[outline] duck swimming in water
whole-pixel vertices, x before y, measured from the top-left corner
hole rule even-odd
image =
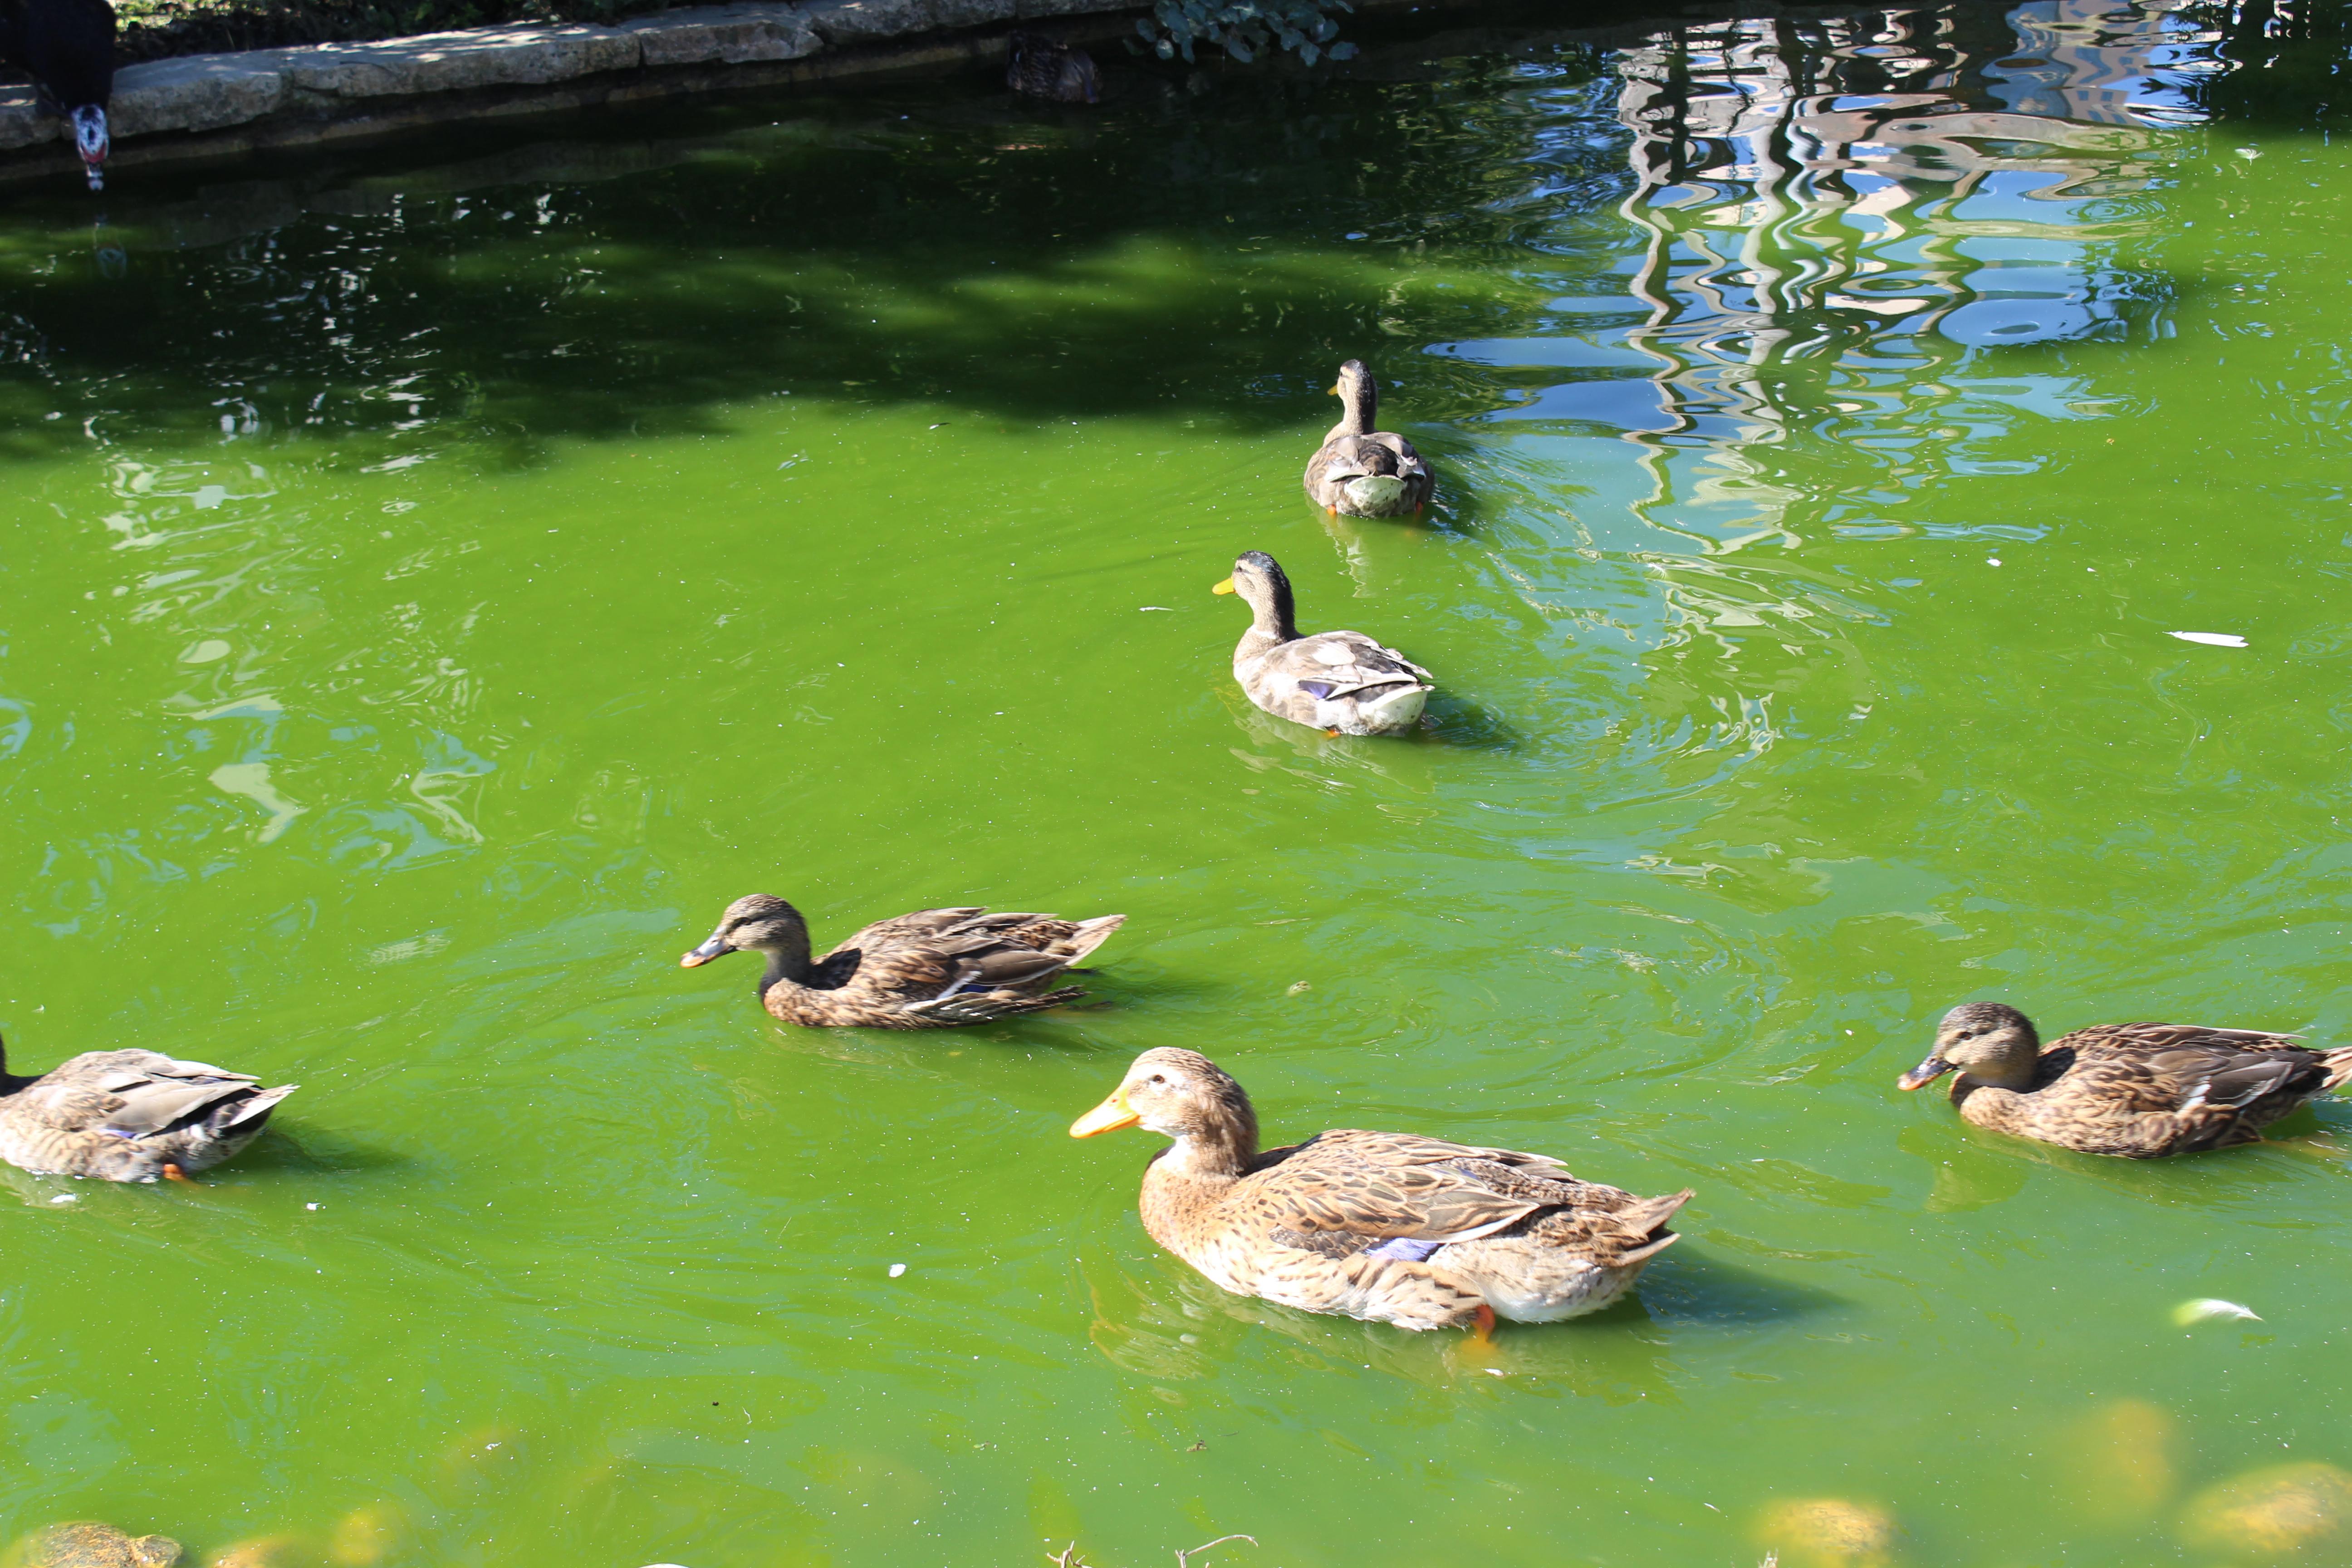
[[[1341,367],[1331,393],[1345,399],[1346,412],[1307,466],[1303,481],[1308,497],[1330,513],[1361,517],[1415,516],[1425,507],[1433,490],[1433,478],[1425,461],[1407,439],[1397,433],[1377,431],[1377,385],[1362,362],[1351,359]]]
[[[983,1023],[1046,1009],[1082,998],[1083,989],[1055,984],[1126,921],[1123,913],[1075,922],[1039,913],[992,913],[979,906],[920,910],[865,927],[820,959],[813,959],[809,932],[802,913],[781,898],[753,893],[732,902],[711,937],[681,957],[680,966],[693,968],[741,950],[765,953],[768,965],[759,984],[762,1006],[779,1020],[811,1026],[858,1026],[907,1030]]]
[[[2266,1032],[2149,1022],[2085,1026],[2043,1046],[2032,1023],[2014,1006],[1982,1001],[1954,1007],[1941,1020],[1931,1054],[1897,1081],[1908,1091],[1956,1072],[1949,1097],[1966,1120],[1990,1130],[2085,1152],[2146,1159],[2262,1142],[2261,1129],[2352,1079],[2352,1047],[2323,1051],[2305,1048],[2291,1037]]]
[[[1650,1260],[1678,1238],[1666,1223],[1694,1194],[1690,1191],[1649,1199],[1578,1178],[1550,1158],[1391,1131],[1328,1131],[1286,1148],[1260,1151],[1255,1113],[1243,1087],[1202,1054],[1165,1047],[1139,1055],[1110,1098],[1072,1125],[1071,1137],[1085,1138],[1139,1125],[1175,1140],[1146,1165],[1139,1208],[1151,1238],[1226,1290],[1317,1312],[1338,1313],[1420,1330],[1472,1325],[1484,1336],[1497,1318],[1545,1323],[1600,1310],[1623,1296]]]
[[[118,1182],[180,1179],[234,1157],[261,1134],[274,1108],[299,1086],[263,1088],[256,1078],[138,1048],[83,1054],[42,1075],[15,1076],[5,1071],[5,1047],[0,1047],[0,1159],[36,1173],[86,1176]]]
[[[1253,623],[1235,647],[1232,667],[1235,679],[1255,706],[1281,718],[1347,735],[1394,734],[1411,730],[1420,719],[1428,693],[1435,689],[1429,672],[1361,633],[1343,629],[1303,636],[1297,627],[1292,586],[1279,564],[1265,552],[1252,551],[1236,559],[1232,575],[1213,586],[1214,593],[1237,595],[1253,609]]]

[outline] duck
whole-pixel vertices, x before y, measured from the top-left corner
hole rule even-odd
[[[1100,80],[1097,65],[1087,52],[1042,34],[1026,30],[1015,30],[1007,37],[1007,85],[1017,93],[1065,103],[1095,103],[1099,100]]]
[[[1342,365],[1330,393],[1344,399],[1347,414],[1332,428],[1305,469],[1304,483],[1307,496],[1329,513],[1362,517],[1415,516],[1426,506],[1433,490],[1433,478],[1424,459],[1403,436],[1376,430],[1377,386],[1363,362],[1351,359]]]
[[[1297,1144],[1261,1152],[1256,1115],[1242,1085],[1201,1053],[1164,1047],[1137,1056],[1117,1089],[1068,1130],[1079,1140],[1139,1125],[1174,1140],[1146,1164],[1139,1207],[1152,1240],[1225,1290],[1315,1312],[1344,1315],[1418,1331],[1466,1326],[1485,1340],[1498,1319],[1545,1323],[1596,1312],[1622,1298],[1651,1260],[1678,1238],[1666,1223],[1694,1194],[1690,1190],[1650,1199],[1577,1178],[1549,1157],[1395,1132],[1328,1130]]]
[[[1434,686],[1429,672],[1361,633],[1343,629],[1303,636],[1296,626],[1293,587],[1277,561],[1263,551],[1249,551],[1236,559],[1231,575],[1213,585],[1213,594],[1238,595],[1253,610],[1253,623],[1234,648],[1234,677],[1255,706],[1275,716],[1338,734],[1366,736],[1400,733],[1414,727]]]
[[[45,100],[68,121],[89,191],[104,189],[104,166],[111,150],[108,113],[115,68],[116,14],[109,0],[0,0],[0,58],[27,72]]]
[[[1992,1131],[2088,1153],[2150,1159],[2262,1142],[2261,1129],[2352,1079],[2352,1047],[2319,1051],[2302,1047],[2294,1037],[2262,1031],[2150,1022],[2095,1026],[2074,1030],[2044,1046],[2029,1017],[2006,1003],[1975,1002],[1954,1007],[1942,1017],[1928,1058],[1897,1079],[1900,1089],[1912,1091],[1956,1071],[1949,1097],[1967,1121]]]
[[[142,1049],[85,1053],[44,1074],[23,1076],[7,1073],[5,1043],[0,1041],[0,1160],[37,1174],[63,1174],[128,1183],[183,1179],[230,1159],[260,1136],[275,1107],[299,1086],[262,1087],[256,1078]]]
[[[919,910],[868,925],[814,961],[805,917],[783,899],[753,893],[730,903],[712,936],[680,957],[681,967],[697,967],[735,952],[761,952],[768,958],[758,990],[765,1011],[782,1021],[804,1026],[917,1029],[985,1023],[1061,1005],[1086,995],[1082,988],[1055,984],[1126,922],[1122,913],[1071,922],[1051,914],[992,912],[980,906]]]

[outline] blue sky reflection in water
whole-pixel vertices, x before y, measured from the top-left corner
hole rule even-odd
[[[5,942],[0,1024],[20,1066],[140,1043],[303,1083],[269,1138],[198,1192],[102,1189],[9,1173],[0,1532],[92,1516],[273,1564],[1017,1563],[1073,1539],[1107,1568],[1245,1530],[1213,1560],[1273,1568],[1475,1556],[1503,1564],[1808,1562],[1953,1563],[2229,1562],[2282,1539],[2281,1487],[2326,1508],[2352,1452],[2344,1394],[2346,1109],[2300,1115],[2268,1147],[2147,1168],[2000,1142],[1892,1085],[1948,1004],[1998,994],[2051,1028],[2150,1016],[2345,1035],[2344,374],[2337,12],[2033,6],[1600,26],[1373,25],[1346,75],[1118,73],[1097,111],[1024,110],[982,80],[501,126],[424,143],[116,180],[101,226],[66,192],[20,191],[0,227]],[[1203,1047],[1253,1088],[1270,1136],[1368,1123],[1544,1151],[1636,1191],[1699,1193],[1635,1300],[1584,1323],[1505,1331],[1498,1352],[1226,1299],[1148,1245],[1131,1210],[1148,1138],[1066,1139],[1138,1049]],[[827,940],[880,915],[948,902],[1129,915],[1081,1008],[1018,1026],[923,1037],[785,1031],[756,1011],[746,967],[676,968],[730,897],[791,896]],[[1429,733],[1395,744],[1325,739],[1257,715],[1225,672],[1239,613],[1206,592],[1246,547],[1284,561],[1308,626],[1356,626],[1438,672]],[[1325,520],[1296,488],[1350,354],[1444,477],[1426,526]],[[2210,1295],[2261,1314],[2181,1329],[2174,1306]]]

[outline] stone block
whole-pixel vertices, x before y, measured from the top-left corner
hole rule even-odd
[[[838,46],[880,42],[938,29],[952,29],[1002,23],[1029,13],[1017,0],[812,0],[800,7],[808,23],[827,44]]]
[[[793,5],[778,3],[713,5],[670,11],[622,23],[616,30],[632,34],[638,39],[642,63],[647,67],[727,64],[797,59],[820,51],[824,43]]]
[[[116,135],[133,136],[165,132],[200,132],[248,122],[276,110],[283,99],[285,85],[278,51],[254,51],[241,53],[182,57],[130,66],[117,73],[108,117]]]
[[[28,86],[0,87],[0,151],[19,149],[58,139],[61,123],[56,117],[42,113],[37,107],[34,89]]]
[[[486,27],[371,43],[321,45],[279,51],[289,86],[337,99],[409,96],[504,85],[544,85],[603,72],[633,68],[639,63],[638,36],[618,29],[583,26]]]

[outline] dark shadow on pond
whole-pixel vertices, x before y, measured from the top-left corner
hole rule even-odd
[[[224,182],[190,169],[127,175],[109,195],[103,233],[128,265],[91,258],[88,213],[58,200],[26,200],[0,233],[0,360],[25,369],[0,391],[0,419],[32,450],[97,418],[100,432],[216,437],[224,405],[253,430],[372,436],[390,448],[460,436],[520,463],[544,440],[712,430],[718,405],[780,395],[949,405],[1015,422],[1171,414],[1264,429],[1326,418],[1331,367],[1360,355],[1388,382],[1395,420],[1454,419],[1492,401],[1477,371],[1419,354],[1414,342],[1433,321],[1487,333],[1512,311],[1491,289],[1448,300],[1445,275],[1411,259],[1427,243],[1509,245],[1519,218],[1493,210],[1463,170],[1533,159],[1530,179],[1585,181],[1602,196],[1627,178],[1614,147],[1580,148],[1565,167],[1534,145],[1544,117],[1516,109],[1510,57],[1452,61],[1429,82],[1376,79],[1409,42],[1367,59],[1373,79],[1277,70],[1129,75],[1128,90],[1091,116],[1037,110],[975,80],[796,98],[730,100],[565,121],[562,139],[450,157],[499,132],[482,129],[393,151],[287,161],[279,177]],[[1547,68],[1570,83],[1598,75],[1598,48],[1565,42],[1542,49]]]

